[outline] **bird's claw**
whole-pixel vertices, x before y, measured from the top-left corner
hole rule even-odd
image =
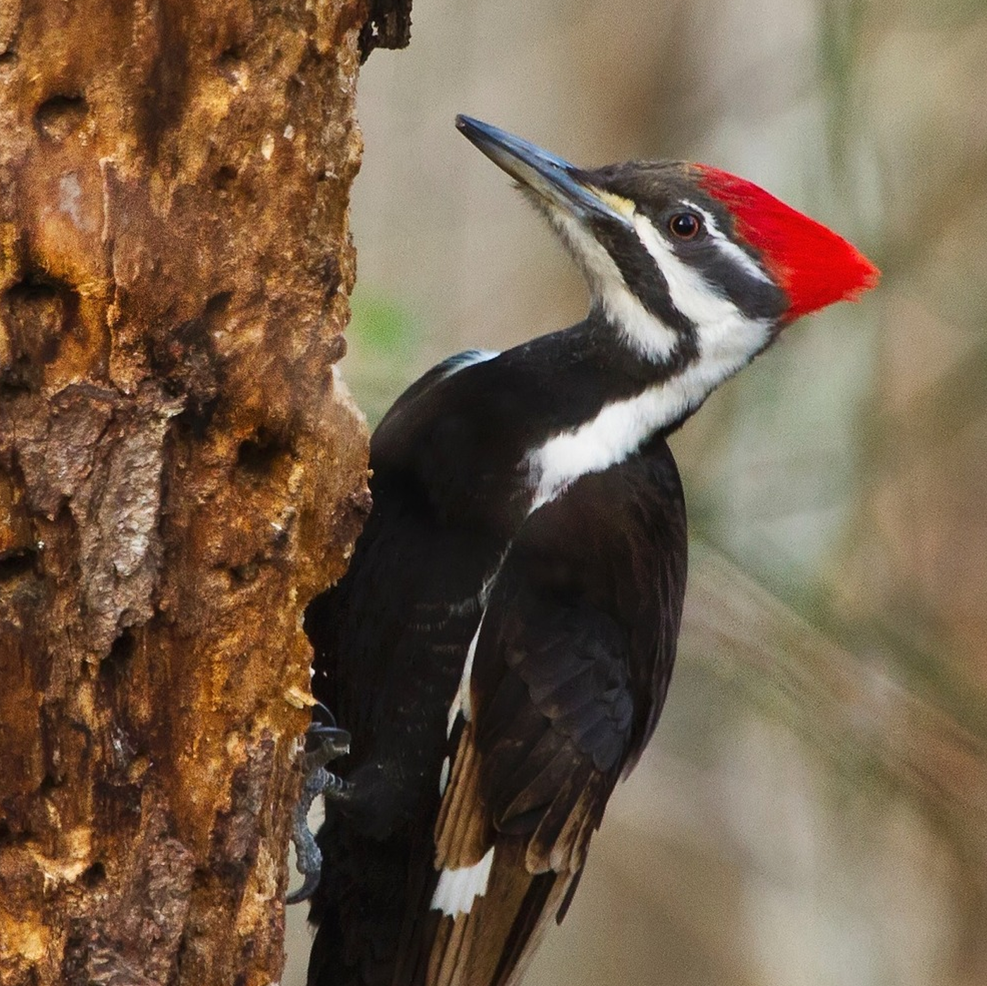
[[[344,801],[349,795],[353,785],[326,769],[326,764],[349,752],[351,737],[347,731],[339,728],[328,709],[319,703],[324,714],[331,720],[331,725],[313,721],[306,733],[307,741],[315,741],[314,749],[307,749],[300,759],[304,775],[301,794],[294,808],[291,838],[296,850],[296,869],[305,877],[302,886],[286,896],[286,904],[299,903],[311,897],[319,885],[322,861],[322,853],[308,824],[308,814],[312,804],[319,794],[324,794],[328,800]]]
[[[307,740],[314,740],[314,748],[306,750],[301,761],[306,775],[349,752],[351,740],[351,736],[349,732],[334,726],[328,726],[313,722],[306,734]]]

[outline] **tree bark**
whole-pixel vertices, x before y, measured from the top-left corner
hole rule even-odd
[[[369,7],[360,0],[139,0],[131,5],[107,0],[6,0],[0,8],[0,751],[0,983],[264,984],[278,980],[283,962],[283,898],[298,737],[308,723],[310,650],[300,627],[305,602],[340,575],[367,508],[365,425],[333,381],[355,272],[346,208],[361,149],[352,102]]]

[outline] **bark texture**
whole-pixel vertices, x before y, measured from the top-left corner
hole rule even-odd
[[[368,6],[359,0],[134,0],[5,0],[0,7],[0,753],[0,983],[266,984],[280,977],[289,810],[297,790],[296,741],[308,722],[309,649],[299,624],[306,600],[340,575],[367,508],[365,428],[333,380],[355,271],[347,224],[348,193],[362,150],[352,105]]]

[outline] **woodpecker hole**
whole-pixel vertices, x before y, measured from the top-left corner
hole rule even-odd
[[[35,112],[35,124],[40,134],[50,141],[59,142],[81,129],[89,112],[87,101],[81,94],[59,94],[51,97],[41,104]]]
[[[107,655],[100,661],[99,670],[100,677],[105,680],[115,680],[122,675],[124,667],[132,658],[136,651],[136,641],[132,630],[128,628],[123,630],[113,642]]]
[[[239,446],[237,456],[237,467],[256,477],[262,477],[271,473],[281,456],[287,451],[285,445],[268,429],[261,425],[252,438],[243,440]]]
[[[78,309],[78,296],[72,287],[61,281],[30,275],[9,288],[0,299],[0,322],[6,330],[8,351],[6,364],[0,371],[0,385],[9,390],[37,390],[42,385],[45,366],[55,360],[59,353],[62,341]]]
[[[230,67],[242,61],[245,56],[245,45],[241,42],[235,42],[224,49],[217,58],[217,65],[222,69]]]
[[[55,777],[51,772],[47,772],[42,779],[38,788],[39,795],[46,796],[61,786],[61,780]]]
[[[106,872],[104,864],[98,861],[92,864],[82,873],[80,878],[84,886],[88,889],[94,889],[104,882],[106,878]]]
[[[151,351],[151,365],[157,375],[165,379],[171,394],[185,399],[186,407],[183,417],[186,424],[191,424],[196,434],[200,435],[211,419],[219,394],[222,371],[222,361],[215,351],[214,334],[233,296],[232,292],[222,291],[214,294],[206,300],[200,313],[170,330],[155,334]]]
[[[227,46],[215,59],[215,64],[218,71],[231,85],[237,85],[241,83],[242,75],[247,57],[247,48],[245,43],[241,41],[235,41]]]
[[[26,547],[20,547],[0,552],[0,582],[11,581],[34,571],[37,549]]]
[[[248,584],[256,580],[260,572],[260,567],[257,561],[251,561],[244,564],[234,566],[230,568],[230,573],[234,582],[241,584]]]
[[[175,419],[178,430],[187,434],[197,441],[203,439],[207,432],[214,417],[219,404],[218,395],[199,402],[190,403],[182,413]]]
[[[220,192],[228,191],[238,176],[238,169],[232,165],[226,164],[217,169],[212,182],[214,189]]]
[[[230,291],[221,291],[211,296],[207,301],[204,310],[205,316],[212,317],[223,314],[228,309],[234,293]]]

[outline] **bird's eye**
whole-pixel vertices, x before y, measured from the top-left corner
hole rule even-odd
[[[693,212],[680,212],[671,216],[668,225],[669,231],[677,238],[683,240],[692,240],[698,235],[702,228],[702,219]]]

